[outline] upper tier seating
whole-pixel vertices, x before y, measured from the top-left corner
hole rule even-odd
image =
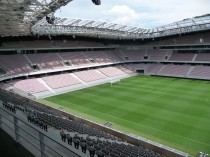
[[[200,44],[199,41],[201,37],[202,39],[202,35],[200,34],[196,34],[194,35],[190,35],[182,36],[178,38],[177,37],[175,42],[177,45],[188,44]]]
[[[124,56],[128,58],[127,59],[132,61],[133,60],[137,60],[138,61],[143,60],[143,58],[145,54],[145,50],[126,50],[128,51],[123,51]]]
[[[119,75],[123,75],[126,73],[121,70],[115,67],[107,67],[105,68],[100,68],[99,71],[100,71],[105,75],[109,77],[118,76]]]
[[[198,53],[195,59],[195,61],[205,61],[210,62],[210,53]]]
[[[125,57],[123,55],[121,51],[104,51],[104,54],[113,62],[118,62],[125,61]]]
[[[86,52],[82,53],[90,60],[93,60],[94,62],[101,63],[111,63],[111,60],[103,53],[99,51],[93,51],[91,52]]]
[[[147,50],[148,59],[151,60],[161,60],[165,59],[166,54],[167,56],[168,51],[166,50],[152,50],[154,49],[150,50],[151,49]]]
[[[38,93],[46,91],[48,91],[48,89],[44,86],[36,79],[26,79],[28,80],[24,80],[16,81],[12,83],[14,87],[31,94]]]
[[[33,64],[38,64],[41,68],[42,69],[53,69],[64,68],[64,66],[61,62],[61,60],[56,53],[46,53],[42,54],[27,54],[28,58],[32,61]]]
[[[2,47],[7,48],[21,48],[24,46],[19,42],[6,42],[4,43],[3,43]]]
[[[156,40],[149,43],[149,45],[184,45],[201,44],[206,44],[210,43],[210,38],[209,34],[210,34],[208,31],[207,33],[191,34],[186,35],[178,37],[174,37],[166,39],[164,39],[157,41]]]
[[[51,41],[47,40],[36,40],[32,41],[20,41],[24,48],[51,48],[52,46],[52,45]]]
[[[59,74],[61,75],[57,75],[42,77],[45,82],[52,88],[55,89],[69,86],[78,85],[76,84],[81,84],[81,83],[78,79],[74,78],[71,74]]]
[[[208,32],[203,35],[203,40],[204,44],[210,44],[210,32]]]
[[[170,58],[169,60],[178,61],[192,61],[195,55],[194,53],[173,53]]]
[[[52,44],[53,44],[54,47],[77,47],[77,45],[76,41],[64,40],[53,40]]]
[[[64,53],[60,53],[58,54],[62,57],[64,61],[68,61],[73,65],[79,66],[84,65],[90,64],[90,62],[87,57],[84,56],[82,52],[68,52]]]
[[[4,68],[2,69],[8,72],[6,73],[9,75],[13,75],[18,74],[27,73],[33,70],[31,68],[29,65],[29,64],[24,56],[25,55],[0,55],[0,67]]]
[[[82,47],[104,47],[104,44],[98,42],[90,41],[78,41],[77,44],[77,46]]]
[[[86,82],[89,82],[103,79],[107,78],[107,77],[96,70],[88,70],[86,71],[82,71],[73,73],[78,77],[78,78]]]

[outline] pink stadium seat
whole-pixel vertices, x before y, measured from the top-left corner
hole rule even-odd
[[[129,60],[143,60],[143,58],[145,54],[145,50],[126,50],[128,51],[123,51],[124,56],[129,58],[127,59]]]
[[[161,60],[165,59],[165,55],[166,56],[168,51],[166,50],[149,50],[147,51],[148,59],[151,60]]]
[[[86,52],[82,53],[90,60],[90,59],[93,60],[98,63],[111,63],[111,61],[103,52],[97,51],[93,51],[91,52]]]
[[[89,82],[103,79],[108,78],[102,74],[98,72],[96,71],[98,70],[88,70],[86,71],[76,72],[74,73],[77,77],[86,82]]]
[[[164,75],[177,76],[184,76],[182,77],[186,76],[190,68],[190,65],[176,65],[170,64],[168,65],[164,65],[164,66],[159,73],[160,75]]]
[[[33,64],[37,64],[43,69],[53,69],[64,68],[64,66],[61,62],[61,59],[56,55],[58,54],[52,53],[45,53],[43,54],[27,54],[28,58],[31,60]]]
[[[199,78],[208,78],[209,80],[210,76],[210,67],[208,66],[195,66],[191,72],[190,72],[189,76]]]
[[[79,66],[84,65],[90,64],[90,62],[86,56],[84,56],[82,52],[68,52],[64,53],[59,53],[59,55],[64,59],[62,60],[69,61],[71,62],[71,64]]]
[[[121,51],[104,51],[104,54],[113,62],[120,62],[125,60],[125,59]]]
[[[192,61],[195,55],[194,53],[173,53],[170,58],[169,60],[180,61]]]
[[[7,71],[8,76],[9,75],[13,75],[18,74],[27,73],[31,71],[32,71],[31,67],[30,67],[28,62],[24,56],[22,55],[0,55],[0,68],[1,66],[3,70]]]
[[[14,87],[31,94],[38,93],[46,91],[47,91],[49,90],[36,79],[26,79],[28,80],[23,80],[17,81],[12,83]]]
[[[109,77],[118,76],[119,75],[123,75],[126,73],[121,70],[115,67],[105,67],[107,68],[102,68],[98,70],[100,71],[105,75]]]
[[[195,61],[206,61],[210,62],[210,53],[198,53],[195,59]]]
[[[77,79],[71,76],[73,75],[70,74],[59,74],[61,75],[57,75],[42,77],[45,82],[52,88],[55,89],[64,87],[71,86],[78,84],[81,84],[81,82]]]

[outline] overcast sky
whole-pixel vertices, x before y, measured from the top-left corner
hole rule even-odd
[[[147,28],[151,28],[167,24],[188,18],[205,14],[210,13],[210,0],[101,0],[102,4],[99,6],[94,5],[91,0],[74,0],[67,5],[56,12],[55,16],[62,17],[68,17],[86,19],[116,23],[126,25],[137,26]]]

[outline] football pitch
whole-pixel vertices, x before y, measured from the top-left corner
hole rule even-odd
[[[111,122],[114,124],[111,127],[127,133],[135,134],[165,145],[188,153],[194,156],[200,151],[207,153],[210,153],[210,81],[204,81],[185,79],[169,78],[145,76],[135,76],[121,81],[120,83],[116,83],[111,86],[109,83],[77,91],[51,97],[41,100],[43,102],[54,107],[63,109],[64,110],[103,124],[107,122]]]

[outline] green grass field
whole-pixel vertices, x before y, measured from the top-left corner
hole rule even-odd
[[[63,107],[64,110],[103,124],[109,121],[113,122],[113,128],[129,133],[135,134],[174,148],[188,153],[195,156],[199,150],[210,154],[210,82],[206,81],[193,80],[170,78],[153,77],[147,76],[138,76],[123,80],[119,83],[115,83],[111,88],[109,83],[81,90],[44,99],[40,101],[56,107]]]

